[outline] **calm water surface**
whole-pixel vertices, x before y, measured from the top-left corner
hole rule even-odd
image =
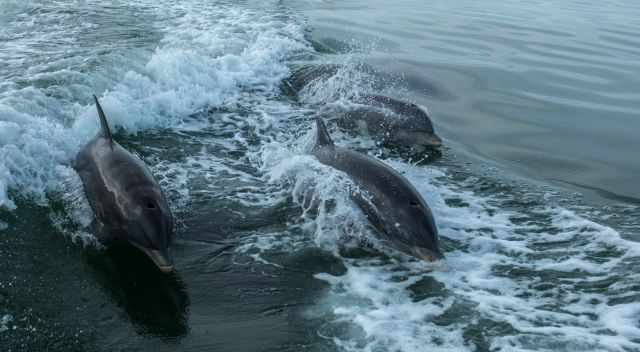
[[[116,1],[0,1],[0,351],[14,351],[635,351],[640,349],[640,191],[635,182],[640,171],[640,115],[640,4],[632,1],[354,1]],[[350,180],[306,154],[313,133],[311,121],[356,94],[380,93],[417,103],[430,111],[437,131],[446,141],[442,156],[431,163],[413,163],[365,138],[333,131],[336,142],[380,157],[407,176],[430,204],[440,230],[447,264],[435,267],[396,255],[378,244],[345,189]],[[142,157],[165,188],[179,225],[174,251],[177,272],[161,276],[147,260],[126,248],[101,248],[87,228],[93,216],[69,162],[98,129],[92,94],[99,95],[119,142]],[[338,74],[316,81],[295,100],[281,92],[281,81],[302,64],[341,64]]]
[[[395,2],[375,1],[294,2],[308,16],[313,38],[331,48],[340,51],[355,46],[367,51],[363,59],[384,71],[403,76],[408,90],[407,97],[429,107],[442,133],[457,147],[474,156],[490,159],[505,168],[529,175],[544,182],[558,182],[562,185],[582,186],[581,191],[596,191],[602,196],[615,199],[617,194],[628,201],[639,202],[640,190],[636,183],[640,170],[640,160],[635,154],[640,148],[640,117],[640,101],[637,88],[640,84],[640,41],[636,38],[640,25],[640,5],[630,1],[615,1],[605,4],[595,1],[482,1],[431,1],[427,2],[405,1]]]

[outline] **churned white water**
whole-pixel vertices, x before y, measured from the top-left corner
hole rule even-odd
[[[343,257],[348,272],[341,276],[317,273],[316,278],[327,282],[331,287],[328,296],[309,313],[315,317],[329,317],[334,327],[318,333],[346,350],[361,351],[397,350],[406,351],[473,349],[474,342],[491,349],[520,350],[598,350],[623,351],[636,349],[640,331],[637,319],[638,303],[617,303],[629,295],[625,288],[639,278],[637,273],[627,271],[637,265],[640,246],[637,242],[626,240],[613,228],[599,224],[571,209],[545,204],[553,195],[546,191],[528,187],[513,193],[478,194],[473,186],[482,180],[470,175],[459,181],[459,171],[429,166],[415,166],[400,160],[388,159],[388,163],[401,172],[418,188],[433,210],[446,251],[447,261],[435,267],[404,258],[382,256],[368,259]],[[282,183],[301,210],[301,227],[306,230],[308,245],[320,246],[335,253],[351,239],[360,237],[375,245],[375,237],[366,226],[366,220],[348,197],[349,180],[346,175],[318,163],[312,156],[306,155],[304,146],[310,143],[311,131],[291,146],[268,145],[262,153],[269,182]],[[268,240],[249,238],[260,252],[298,246],[303,239],[275,233]],[[269,262],[254,252],[253,257],[262,263]],[[241,247],[241,252],[251,249],[249,244]],[[377,247],[383,254],[390,249]],[[500,191],[500,184],[491,187]]]
[[[45,72],[26,77],[16,76],[7,70],[0,95],[0,206],[13,209],[16,194],[46,203],[46,193],[55,189],[59,178],[55,175],[56,165],[68,166],[80,147],[96,134],[98,125],[91,93],[98,95],[114,130],[123,129],[129,134],[148,129],[168,128],[179,125],[191,114],[208,107],[237,104],[246,97],[247,90],[273,94],[282,78],[289,72],[283,60],[292,53],[306,47],[300,27],[295,22],[278,20],[277,15],[225,6],[210,6],[187,3],[175,4],[168,2],[155,4],[144,10],[146,15],[159,17],[162,28],[155,28],[161,38],[154,49],[132,47],[98,48],[83,61],[113,61],[108,72],[99,72],[96,78],[83,67],[67,67],[65,62],[39,62],[37,68]],[[26,18],[2,33],[10,40],[5,45],[17,46],[0,51],[4,53],[11,49],[18,53],[7,59],[18,68],[30,59],[29,55],[33,47],[49,41],[52,36],[68,38],[56,47],[56,51],[77,50],[84,33],[98,24],[83,21],[84,28],[75,26],[70,19],[59,18],[60,14],[54,13],[35,25]],[[38,89],[37,80],[56,80],[58,75],[71,80],[70,86],[57,86]],[[69,24],[51,27],[45,21]],[[32,81],[31,85],[21,87],[20,80]],[[34,37],[23,38],[27,31]],[[41,32],[30,32],[37,26]],[[52,89],[60,98],[50,95]],[[113,50],[106,55],[100,50]],[[213,17],[217,26],[210,26]]]
[[[2,333],[10,329],[8,324],[13,320],[13,317],[10,315],[3,315],[0,319],[0,333]]]

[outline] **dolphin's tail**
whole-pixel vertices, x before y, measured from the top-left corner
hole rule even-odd
[[[113,147],[113,141],[110,129],[104,112],[99,102],[97,96],[93,95],[98,113],[101,125],[101,132],[104,137],[108,139],[112,147]]]

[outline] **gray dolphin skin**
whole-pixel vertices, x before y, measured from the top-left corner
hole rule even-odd
[[[375,136],[387,145],[406,147],[416,149],[435,149],[441,147],[443,141],[435,132],[430,118],[425,111],[416,105],[388,97],[377,95],[363,95],[353,100],[357,103],[367,106],[345,112],[337,121],[340,127],[348,129],[362,129],[371,136]]]
[[[173,218],[162,190],[142,160],[125,149],[113,139],[104,113],[96,96],[94,97],[102,129],[76,156],[74,167],[82,181],[85,193],[93,210],[100,240],[107,243],[114,240],[128,242],[146,254],[163,273],[173,271],[173,261],[168,249],[174,237],[174,227]]]
[[[363,192],[352,192],[352,198],[365,214],[370,222],[384,241],[399,251],[426,261],[432,261],[444,258],[438,244],[438,231],[431,211],[427,204],[418,192],[408,180],[395,170],[379,160],[361,153],[334,145],[324,123],[321,119],[316,119],[316,141],[311,153],[322,163],[346,173]]]
[[[306,65],[301,67],[296,70],[287,78],[282,82],[284,91],[287,95],[295,96],[307,85],[315,80],[328,78],[336,74],[342,66],[337,64],[324,64],[322,65]]]

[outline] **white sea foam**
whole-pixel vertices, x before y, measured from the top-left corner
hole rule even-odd
[[[123,129],[130,133],[152,128],[168,128],[184,125],[184,118],[208,106],[232,105],[244,99],[247,91],[260,91],[267,95],[275,93],[279,82],[289,72],[284,60],[291,53],[307,48],[301,27],[294,21],[272,14],[239,9],[228,6],[198,6],[188,3],[174,4],[166,2],[156,9],[165,35],[145,63],[140,61],[145,56],[133,58],[129,69],[122,72],[122,62],[116,62],[119,66],[113,68],[117,79],[102,86],[107,90],[99,96],[113,129]],[[55,170],[59,165],[68,165],[78,149],[96,133],[98,126],[95,110],[85,91],[79,98],[88,105],[81,105],[67,97],[59,99],[49,96],[45,88],[28,87],[23,89],[9,83],[0,95],[0,206],[10,209],[15,208],[15,196],[28,197],[43,204],[47,202],[47,192],[56,191],[59,179]],[[90,81],[92,76],[79,72],[68,72],[69,75],[81,76],[83,81]],[[78,32],[60,28],[66,36],[72,37]],[[89,85],[84,88],[89,91],[93,88]],[[62,76],[64,71],[55,71]]]
[[[337,69],[333,74],[319,77],[305,85],[303,89],[298,94],[300,100],[308,104],[342,104],[348,104],[349,100],[360,95],[374,91],[373,84],[375,77],[362,70],[360,65],[356,62],[356,58],[348,55],[343,61],[339,63]]]
[[[488,196],[476,194],[472,186],[478,180],[471,177],[463,181],[452,179],[447,170],[412,165],[399,160],[386,160],[389,164],[405,175],[416,187],[432,207],[445,247],[450,248],[449,241],[456,241],[455,249],[447,251],[446,266],[433,270],[423,263],[413,260],[357,259],[343,258],[348,270],[345,275],[316,274],[316,278],[331,284],[330,294],[309,314],[316,316],[329,316],[335,329],[318,332],[344,350],[353,351],[395,350],[400,351],[449,350],[474,350],[479,344],[492,349],[517,350],[597,350],[620,351],[638,348],[638,325],[634,318],[638,308],[637,303],[613,303],[612,299],[626,297],[625,288],[639,277],[635,273],[623,280],[617,279],[616,273],[629,271],[627,262],[638,258],[639,244],[622,238],[618,232],[569,209],[546,204],[547,196],[536,191],[523,191],[523,195],[501,193]],[[346,236],[374,239],[361,213],[348,197],[349,179],[342,173],[318,163],[313,157],[305,153],[313,139],[312,130],[293,144],[267,143],[262,150],[261,166],[270,183],[281,183],[301,209],[301,228],[308,234],[307,245],[316,245],[334,252]],[[287,246],[287,236],[279,235],[267,242],[251,236],[239,250],[268,263],[259,253]],[[513,207],[508,204],[521,196],[541,199],[527,207]],[[588,288],[594,285],[607,285],[608,280],[612,291]],[[345,236],[344,227],[353,232]],[[300,244],[305,240],[290,238]],[[378,247],[383,253],[389,249]]]
[[[3,315],[0,319],[0,333],[2,333],[10,329],[8,324],[12,322],[10,321],[13,321],[13,317],[12,316],[7,314],[8,315]]]

